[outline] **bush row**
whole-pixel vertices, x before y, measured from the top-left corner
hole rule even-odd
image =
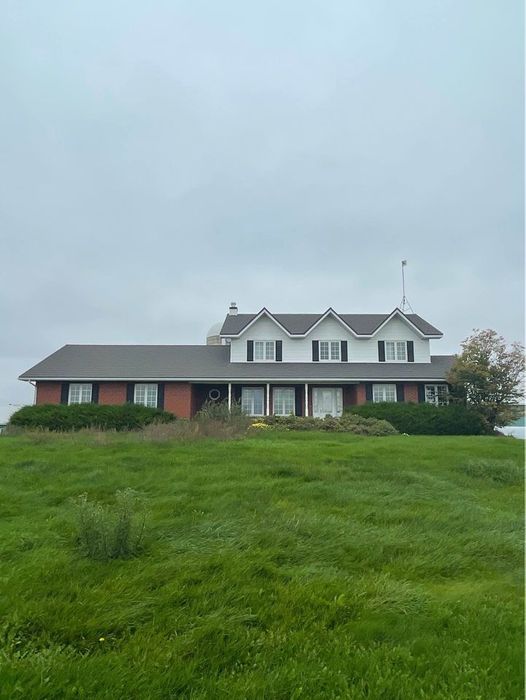
[[[349,414],[338,418],[330,417],[322,418],[289,416],[285,417],[275,416],[267,416],[258,418],[256,425],[266,425],[278,429],[300,431],[320,431],[353,433],[360,435],[381,436],[397,434],[397,430],[385,420]]]
[[[392,424],[399,432],[416,435],[481,435],[490,432],[488,425],[482,415],[475,410],[459,405],[439,406],[423,403],[369,403],[358,406],[353,406],[346,415],[355,415],[363,417],[382,419]]]
[[[26,428],[43,429],[54,431],[70,431],[88,428],[99,428],[105,430],[115,430],[119,431],[138,429],[154,422],[168,423],[176,419],[172,413],[157,409],[134,404],[114,405],[87,404],[59,405],[46,404],[23,407],[11,416],[10,425]]]

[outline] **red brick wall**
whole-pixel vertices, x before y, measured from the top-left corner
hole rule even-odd
[[[192,392],[192,387],[190,383],[184,382],[165,382],[164,409],[173,413],[180,418],[191,418],[195,410]]]
[[[418,384],[411,384],[407,383],[404,387],[404,392],[405,402],[413,402],[418,403]]]
[[[108,405],[120,405],[126,402],[126,382],[99,382],[99,404]]]
[[[36,401],[37,404],[59,404],[61,399],[61,382],[42,382],[37,382]]]
[[[356,386],[356,404],[358,405],[365,404],[366,402],[365,384],[361,383]]]

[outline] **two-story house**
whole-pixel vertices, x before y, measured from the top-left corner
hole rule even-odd
[[[81,403],[120,404],[131,402],[163,408],[182,418],[191,418],[207,400],[240,401],[244,411],[253,416],[294,414],[302,416],[340,416],[344,408],[367,402],[403,401],[447,403],[447,374],[454,356],[430,355],[430,341],[442,338],[442,333],[416,314],[405,314],[399,308],[388,314],[340,314],[331,309],[321,314],[273,314],[265,308],[255,314],[240,314],[233,302],[224,321],[210,330],[205,345],[66,345],[21,375],[20,379],[35,384],[35,403]]]

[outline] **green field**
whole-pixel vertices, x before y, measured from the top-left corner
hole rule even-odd
[[[365,438],[341,434],[271,432],[240,441],[146,442],[133,435],[0,437],[0,615],[1,619],[0,690],[1,698],[203,698],[266,699],[326,698],[498,700],[523,697],[522,598],[522,442],[492,437],[407,437]],[[84,558],[75,545],[75,516],[71,499],[82,492],[111,503],[117,489],[133,487],[147,500],[149,511],[145,552],[133,559],[99,562]]]

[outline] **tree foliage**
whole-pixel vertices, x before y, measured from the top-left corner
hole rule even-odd
[[[453,400],[475,407],[484,415],[491,427],[499,424],[504,425],[510,416],[510,409],[523,395],[524,357],[524,347],[516,341],[508,347],[503,337],[498,335],[496,331],[490,329],[482,330],[476,329],[461,345],[462,351],[457,357],[448,377]]]

